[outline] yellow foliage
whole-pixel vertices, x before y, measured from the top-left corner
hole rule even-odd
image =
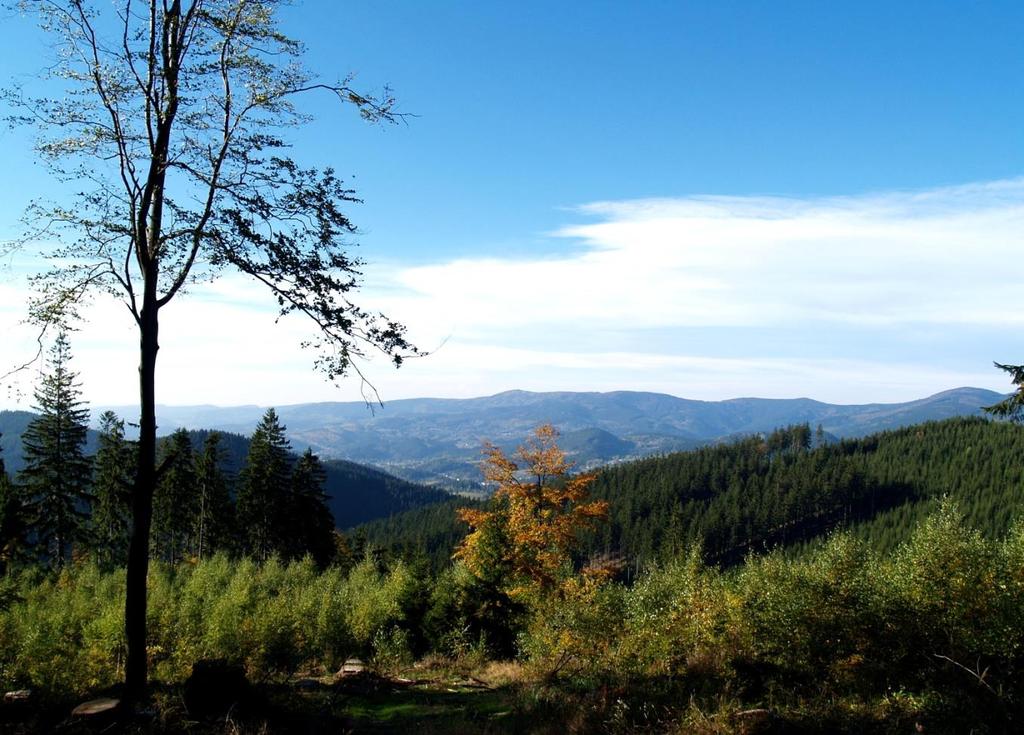
[[[459,518],[471,526],[471,531],[455,554],[478,576],[485,576],[487,565],[504,564],[510,568],[513,586],[508,593],[519,597],[534,589],[552,591],[569,562],[571,553],[578,543],[580,534],[607,517],[607,503],[603,501],[588,501],[590,487],[596,476],[592,473],[570,475],[572,465],[557,444],[558,431],[548,423],[537,428],[532,436],[516,451],[514,460],[492,444],[485,444],[483,470],[485,479],[498,485],[489,510],[463,509],[459,511]],[[501,537],[500,549],[486,547],[495,532]]]

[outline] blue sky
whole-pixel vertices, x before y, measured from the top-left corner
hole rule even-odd
[[[287,30],[308,43],[307,63],[329,80],[355,71],[357,86],[393,85],[409,124],[376,129],[322,98],[306,101],[316,120],[295,139],[296,158],[335,165],[366,200],[351,213],[361,228],[368,302],[407,322],[414,337],[437,353],[394,372],[380,362],[366,368],[385,399],[422,395],[469,396],[509,389],[658,390],[692,398],[802,395],[839,402],[903,400],[963,384],[1008,387],[990,361],[1020,361],[1024,344],[1016,300],[1024,270],[1018,263],[1024,222],[1024,153],[1020,128],[1024,87],[1024,8],[1018,3],[637,2],[517,3],[327,2],[299,2],[282,16]],[[356,398],[358,384],[326,385],[309,368],[310,356],[296,352],[301,324],[271,326],[265,299],[247,285],[228,280],[167,309],[160,399],[169,403],[285,403]],[[97,304],[94,321],[73,342],[87,392],[96,403],[127,403],[134,396],[131,328],[111,305]],[[50,191],[21,132],[0,132],[0,234],[9,236],[29,195]],[[0,26],[4,76],[31,81],[46,52],[30,23],[8,15]],[[15,324],[28,259],[14,260],[0,282],[0,324],[17,352],[26,336]]]

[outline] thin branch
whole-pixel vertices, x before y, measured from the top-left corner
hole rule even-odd
[[[986,667],[983,671],[980,668],[980,657],[976,665],[977,670],[973,670],[950,657],[940,654],[931,654],[936,658],[947,661],[967,673],[994,695],[998,698],[1002,697],[985,679],[989,671],[990,667]]]

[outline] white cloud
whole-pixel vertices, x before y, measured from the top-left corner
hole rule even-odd
[[[592,203],[568,215],[589,220],[552,232],[552,255],[517,259],[491,254],[422,266],[369,269],[363,302],[407,323],[415,343],[437,352],[395,372],[381,359],[365,368],[386,399],[424,395],[471,396],[512,388],[540,390],[657,390],[695,398],[802,395],[840,402],[904,400],[965,383],[1003,388],[1002,376],[987,367],[1002,351],[950,360],[923,353],[915,362],[882,354],[867,341],[843,357],[808,353],[804,346],[774,350],[771,357],[725,344],[731,328],[802,331],[810,341],[823,332],[935,329],[953,332],[1020,330],[1024,311],[1014,309],[1024,277],[1024,179],[925,191],[825,198],[707,197]],[[275,325],[272,304],[259,286],[234,276],[196,287],[163,312],[158,399],[167,403],[271,404],[360,398],[358,380],[333,388],[310,371],[312,356],[297,349],[307,330],[299,317]],[[135,394],[136,336],[124,306],[99,300],[90,310],[90,321],[73,340],[76,361],[92,403],[130,403]],[[31,349],[31,333],[16,324],[24,310],[25,284],[0,281],[0,325],[7,364]],[[693,327],[722,335],[718,346],[666,345],[664,335]],[[621,335],[646,332],[661,334],[660,348],[623,346]]]
[[[1024,315],[1007,309],[1024,278],[1024,260],[1018,257],[1024,240],[1024,179],[930,191],[840,198],[794,199],[755,197],[708,197],[596,203],[579,208],[580,213],[600,218],[598,222],[564,227],[554,235],[582,242],[581,252],[534,260],[470,259],[404,270],[396,278],[413,293],[402,306],[467,335],[481,336],[501,327],[575,327],[595,325],[611,328],[766,326],[794,322],[1020,324]]]

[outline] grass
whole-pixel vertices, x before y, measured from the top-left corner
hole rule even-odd
[[[467,674],[465,667],[440,666],[436,661],[399,673],[414,677],[384,676],[368,672],[331,681],[306,678],[288,683],[258,686],[252,703],[223,717],[192,721],[184,707],[180,685],[154,684],[151,707],[140,717],[112,729],[110,720],[94,723],[73,720],[67,715],[78,701],[50,703],[0,717],[0,732],[16,734],[57,731],[70,734],[112,732],[159,734],[185,732],[197,735],[273,735],[277,733],[415,733],[419,735],[503,735],[517,733],[565,733],[550,717],[541,717],[531,708],[524,708],[519,683],[510,682],[523,676],[516,664],[493,664],[486,670],[502,673],[504,684],[491,687]]]
[[[434,659],[388,677],[369,672],[333,680],[307,678],[257,686],[251,703],[227,715],[196,722],[185,712],[180,685],[155,684],[151,706],[145,715],[117,728],[108,721],[93,724],[73,721],[66,716],[77,702],[35,708],[16,719],[0,718],[0,732],[18,734],[53,732],[77,735],[120,732],[132,735],[176,733],[199,735],[273,735],[284,733],[374,735],[409,732],[418,735],[572,735],[582,733],[655,733],[699,735],[822,735],[829,733],[897,735],[915,731],[923,703],[908,695],[896,692],[876,702],[843,697],[827,701],[792,701],[772,707],[721,694],[698,700],[682,680],[672,689],[635,686],[607,691],[550,685],[531,677],[521,665],[505,662],[483,662],[472,668]],[[963,731],[968,724],[925,720],[928,732],[940,735]]]

